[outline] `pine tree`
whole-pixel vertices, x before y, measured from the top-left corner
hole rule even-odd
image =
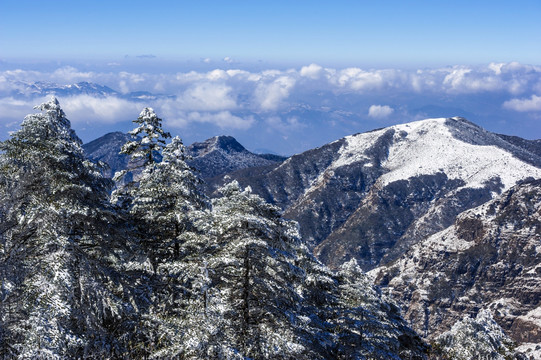
[[[187,358],[191,352],[186,350],[181,344],[189,344],[194,337],[193,333],[201,322],[187,323],[187,314],[192,315],[197,312],[196,305],[199,300],[200,291],[205,285],[202,267],[207,238],[199,229],[196,222],[208,212],[210,203],[201,190],[202,182],[191,167],[186,164],[185,148],[180,138],[176,137],[164,148],[162,162],[144,170],[134,191],[131,212],[132,217],[144,225],[142,245],[144,250],[148,256],[152,265],[153,304],[150,309],[147,317],[149,326],[154,328],[159,337],[154,355],[158,357],[173,357],[181,353]],[[205,328],[206,333],[219,319]]]
[[[426,351],[426,347],[419,337],[408,327],[400,314],[399,308],[383,296],[379,288],[375,287],[367,276],[362,270],[354,258],[341,266],[337,276],[339,284],[339,303],[335,310],[334,320],[335,332],[338,341],[337,358],[342,359],[400,359],[404,358],[415,359],[424,359],[423,352]]]
[[[434,344],[433,358],[453,360],[480,359],[493,359],[497,360],[512,359],[528,359],[525,355],[514,351],[515,344],[504,332],[502,328],[495,322],[489,310],[483,309],[477,314],[476,318],[466,318],[454,324],[450,330],[442,334],[436,338]]]
[[[305,274],[303,282],[298,285],[297,291],[302,297],[301,321],[300,331],[307,345],[308,359],[329,359],[337,357],[337,337],[334,331],[334,326],[332,322],[334,318],[336,310],[339,306],[339,294],[338,281],[332,271],[319,261],[315,257],[304,243],[298,250],[297,255],[298,259],[297,262],[298,266],[302,268]]]
[[[114,339],[116,330],[124,312],[129,310],[109,286],[115,277],[114,264],[116,256],[113,246],[115,242],[108,231],[114,222],[114,214],[108,204],[108,192],[112,183],[100,176],[98,169],[84,158],[80,142],[56,99],[36,107],[43,112],[27,116],[18,131],[0,145],[4,193],[9,190],[9,208],[3,211],[3,224],[2,245],[2,310],[9,309],[2,317],[3,336],[1,347],[4,354],[36,358],[84,357],[90,354],[108,356],[121,350],[122,345]]]
[[[305,348],[297,327],[301,298],[296,290],[296,285],[302,281],[303,272],[295,263],[296,253],[299,243],[295,226],[281,217],[279,209],[253,194],[249,188],[242,190],[236,181],[219,189],[224,196],[213,201],[213,220],[212,227],[216,241],[216,250],[208,259],[208,267],[212,286],[223,301],[222,315],[226,325],[224,329],[225,337],[242,356],[256,359],[279,358],[302,358]]]
[[[166,143],[166,139],[171,138],[171,134],[163,130],[162,125],[162,119],[157,117],[153,109],[146,107],[142,111],[137,119],[133,121],[137,126],[129,132],[134,140],[126,142],[121,148],[120,154],[128,155],[130,159],[129,169],[125,169],[115,174],[114,181],[122,182],[126,185],[133,182],[133,173],[139,173],[144,169],[152,166],[161,160],[161,153]],[[132,175],[125,179],[128,174]]]
[[[139,125],[128,133],[136,139],[127,143],[123,146],[120,153],[125,154],[130,156],[134,162],[141,160],[138,164],[139,167],[146,167],[151,164],[158,162],[159,154],[166,144],[166,139],[171,137],[170,133],[166,132],[162,129],[162,119],[158,118],[153,109],[148,107],[143,109],[138,118],[134,122]],[[144,134],[139,139],[138,137]]]
[[[159,163],[147,165],[142,174],[137,185],[132,192],[133,197],[131,211],[133,218],[138,220],[144,227],[144,246],[155,269],[159,264],[174,259],[180,259],[180,237],[184,232],[192,230],[193,216],[195,211],[204,209],[209,207],[209,202],[201,189],[202,182],[191,167],[187,165],[186,160],[185,148],[179,137],[175,137],[163,150],[163,160]]]

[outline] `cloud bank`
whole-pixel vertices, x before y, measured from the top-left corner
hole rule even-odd
[[[315,64],[289,69],[270,69],[250,70],[234,67],[239,64],[225,57],[223,63],[229,68],[170,73],[129,72],[118,63],[104,71],[79,69],[72,66],[65,66],[49,71],[12,68],[0,72],[0,127],[10,129],[21,121],[52,89],[65,87],[56,93],[69,118],[75,125],[96,123],[112,125],[132,121],[143,107],[152,106],[168,126],[174,129],[200,129],[206,127],[208,131],[259,131],[290,138],[312,129],[336,137],[386,124],[409,121],[425,116],[449,116],[473,114],[473,120],[490,129],[484,121],[507,123],[520,122],[520,117],[541,118],[541,67],[516,63],[493,63],[478,67],[460,65],[441,68],[395,69],[330,68]],[[76,91],[65,86],[83,82],[105,86],[110,90]],[[502,119],[502,110],[508,118]],[[49,92],[43,90],[45,85]]]

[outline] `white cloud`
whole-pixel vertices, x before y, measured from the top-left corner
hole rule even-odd
[[[228,78],[229,77],[227,72],[221,69],[216,69],[207,73],[207,79],[214,81],[219,80],[224,80]]]
[[[371,105],[368,112],[368,116],[372,118],[376,118],[378,119],[385,118],[392,114],[394,111],[394,109],[387,105]]]
[[[114,123],[129,119],[135,119],[143,106],[127,100],[114,97],[97,98],[89,95],[78,95],[80,96],[61,97],[59,100],[61,106],[72,123],[85,122]]]
[[[0,124],[19,122],[41,101],[35,99],[41,95],[31,84],[40,81],[64,85],[87,81],[107,86],[124,94],[135,91],[148,91],[155,94],[173,95],[156,99],[148,98],[146,103],[135,102],[117,97],[101,99],[81,96],[61,99],[69,118],[76,122],[93,121],[112,123],[132,119],[132,115],[126,116],[122,112],[135,110],[135,117],[143,106],[153,106],[164,119],[175,119],[177,125],[193,122],[224,124],[235,127],[249,126],[250,118],[238,116],[238,112],[255,114],[265,112],[263,124],[270,128],[278,129],[295,128],[295,123],[286,115],[276,113],[293,105],[314,110],[325,106],[337,111],[359,114],[372,103],[367,115],[373,118],[383,118],[402,110],[379,104],[404,102],[405,112],[409,106],[437,105],[460,108],[473,114],[489,104],[501,109],[503,95],[511,99],[503,104],[504,108],[519,111],[539,111],[541,90],[541,67],[516,63],[492,63],[484,66],[458,66],[430,69],[397,69],[325,68],[316,64],[311,64],[294,69],[265,69],[253,70],[234,68],[227,64],[210,71],[192,71],[173,73],[142,73],[121,71],[112,66],[101,72],[96,70],[85,71],[69,66],[50,71],[13,69],[0,71]],[[468,95],[469,100],[465,106],[462,95]],[[296,114],[299,118],[298,123],[302,125],[303,115]]]
[[[489,69],[493,71],[496,75],[501,75],[502,71],[502,68],[507,64],[503,63],[490,63],[488,66]]]
[[[275,80],[268,84],[266,83],[260,83],[257,87],[255,94],[256,99],[263,110],[274,110],[278,108],[282,101],[288,97],[290,93],[296,82],[296,80],[290,77],[286,76],[280,76]]]
[[[179,109],[183,110],[214,111],[235,109],[237,106],[235,99],[231,95],[233,89],[229,86],[222,84],[203,82],[205,83],[197,83],[180,95],[175,102]]]
[[[316,64],[311,64],[308,66],[303,66],[300,71],[300,76],[305,77],[312,79],[316,79],[320,78],[322,73],[323,69],[322,67]]]
[[[70,66],[66,66],[58,69],[53,72],[51,77],[57,81],[64,82],[69,84],[78,82],[83,81],[87,81],[96,77],[96,74],[92,72],[82,72],[74,67]]]
[[[170,118],[165,120],[166,125],[171,127],[178,128],[186,127],[189,123],[209,123],[217,126],[223,129],[248,129],[256,122],[253,116],[242,117],[234,115],[228,111],[214,112],[216,113],[206,112],[198,112],[180,113]]]
[[[521,99],[512,99],[508,101],[504,102],[503,107],[508,109],[513,110],[520,112],[532,112],[541,111],[541,97],[534,94],[531,98]]]
[[[492,73],[494,70],[494,66],[489,66],[491,73],[480,71],[476,72],[469,68],[462,67],[451,70],[449,74],[444,77],[443,84],[444,88],[448,91],[460,93],[468,93],[491,92],[503,90],[507,89],[511,91],[512,87],[506,85],[502,78],[496,74]]]
[[[5,97],[0,99],[0,123],[3,127],[11,129],[22,123],[25,116],[33,112],[34,114],[33,107],[48,100],[45,97],[31,100],[32,101],[16,99],[12,97]],[[3,137],[4,133],[0,137]]]
[[[342,87],[357,91],[371,90],[381,88],[390,79],[386,79],[383,75],[387,75],[387,77],[392,78],[392,74],[379,71],[365,71],[359,68],[347,68],[330,74],[329,81],[339,87]]]

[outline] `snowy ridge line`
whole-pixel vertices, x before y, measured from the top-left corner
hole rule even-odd
[[[346,136],[335,160],[311,182],[301,198],[325,186],[326,182],[334,176],[334,170],[357,163],[365,162],[364,167],[369,168],[376,165],[368,152],[374,147],[383,134],[393,130],[394,134],[386,159],[379,165],[386,171],[376,182],[383,187],[395,181],[408,179],[417,176],[444,173],[450,179],[462,179],[466,184],[455,191],[467,188],[484,188],[489,181],[499,179],[504,187],[500,191],[505,191],[526,177],[541,178],[541,169],[521,160],[508,150],[526,151],[513,144],[508,143],[503,139],[461,118],[432,118],[393,126],[364,133]],[[458,130],[468,131],[474,128],[479,134],[471,135],[473,143],[464,142],[453,135],[449,126],[464,127]],[[489,143],[505,145],[507,149],[494,145],[483,145]],[[291,159],[287,159],[281,166],[286,166]],[[455,120],[453,125],[448,124],[448,120]],[[480,144],[474,146],[475,141]]]
[[[393,140],[387,158],[381,165],[390,171],[385,174],[379,180],[383,186],[395,181],[422,175],[430,175],[443,172],[451,179],[463,179],[467,184],[463,187],[480,188],[488,181],[497,176],[500,178],[505,190],[516,184],[520,180],[529,176],[537,178],[541,177],[541,169],[520,160],[508,151],[493,145],[473,145],[455,138],[446,123],[446,118],[424,120],[392,126],[388,128],[346,137],[346,142],[340,151],[340,156],[329,168],[333,169],[370,159],[365,153],[382,134],[390,129],[394,130]]]

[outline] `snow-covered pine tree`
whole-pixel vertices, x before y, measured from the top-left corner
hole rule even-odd
[[[497,324],[489,310],[483,309],[477,314],[476,318],[466,318],[454,324],[450,330],[437,337],[433,345],[433,359],[457,360],[486,359],[502,360],[509,359],[526,360],[528,357],[514,350],[516,344],[506,335],[501,327]]]
[[[128,133],[135,138],[132,142],[127,142],[122,148],[120,153],[128,155],[136,162],[141,159],[137,166],[144,167],[157,162],[157,157],[166,144],[166,139],[171,138],[170,133],[166,132],[162,129],[162,119],[158,118],[153,109],[146,107],[142,111],[137,119],[132,122],[139,125]]]
[[[278,208],[265,202],[261,197],[252,194],[249,188],[242,190],[236,181],[221,187],[222,197],[213,201],[213,221],[210,227],[215,237],[215,251],[208,257],[207,266],[212,288],[222,300],[222,316],[225,323],[223,330],[226,342],[232,345],[243,357],[257,359],[277,359],[306,358],[304,342],[299,332],[298,325],[301,298],[295,288],[302,282],[303,272],[295,263],[299,240],[295,226],[282,218]]]
[[[151,263],[152,271],[155,272],[161,247],[165,247],[164,242],[171,243],[172,239],[170,228],[174,222],[169,221],[174,217],[176,195],[171,196],[171,192],[179,189],[168,189],[166,183],[174,181],[174,177],[186,167],[183,146],[181,140],[175,141],[178,150],[171,150],[179,152],[179,160],[169,161],[158,171],[157,169],[162,158],[162,151],[166,146],[166,139],[172,136],[162,129],[162,119],[158,118],[153,109],[148,107],[143,109],[138,118],[133,121],[137,126],[130,133],[134,139],[121,146],[120,154],[130,155],[130,167],[115,174],[113,179],[118,187],[112,192],[111,200],[132,226],[132,238],[140,245],[140,250],[147,254]],[[156,230],[165,223],[167,228]],[[159,219],[153,219],[158,212]]]
[[[9,206],[3,209],[3,230],[0,256],[2,283],[1,354],[9,357],[16,356],[24,358],[109,357],[123,352],[122,344],[114,339],[121,338],[122,316],[129,309],[113,292],[109,285],[114,283],[115,241],[108,230],[114,223],[114,214],[108,205],[108,192],[112,183],[102,177],[94,165],[85,160],[80,140],[79,140],[55,97],[37,107],[42,113],[27,115],[20,128],[11,138],[0,144],[2,184]]]
[[[120,153],[130,156],[130,161],[129,168],[116,173],[113,179],[117,182],[117,188],[112,195],[112,200],[120,207],[126,209],[130,209],[132,197],[131,193],[136,183],[134,178],[134,174],[138,175],[142,170],[146,169],[151,170],[154,165],[159,162],[161,156],[161,152],[166,143],[166,139],[171,138],[170,134],[162,129],[162,119],[157,116],[152,108],[145,107],[142,111],[137,119],[133,121],[137,125],[133,130],[129,132],[133,139],[122,146]]]
[[[302,299],[301,307],[300,325],[299,329],[307,345],[307,352],[311,355],[307,358],[314,359],[329,359],[336,358],[337,354],[337,337],[334,333],[334,327],[331,321],[334,317],[335,312],[339,305],[339,295],[338,282],[332,271],[318,260],[307,247],[306,245],[302,244],[297,251],[297,265],[304,270],[305,275],[302,283],[298,284],[297,292],[301,295]]]
[[[201,190],[202,182],[191,167],[187,166],[185,148],[180,138],[176,137],[163,149],[161,162],[145,168],[133,193],[132,207],[130,213],[132,217],[144,225],[144,231],[138,232],[144,236],[141,243],[152,264],[153,303],[146,317],[148,325],[159,335],[155,348],[154,356],[170,358],[180,355],[187,357],[189,353],[182,349],[183,344],[193,343],[193,333],[202,322],[199,318],[195,323],[187,323],[187,312],[192,317],[196,310],[194,306],[200,300],[202,295],[200,291],[205,282],[202,267],[208,238],[198,228],[195,223],[209,212],[210,202]],[[220,320],[218,318],[204,330],[207,331]]]
[[[354,258],[341,266],[337,275],[339,286],[339,306],[335,309],[334,322],[338,344],[337,359],[421,359],[426,358],[422,354],[427,350],[426,346],[418,336],[407,326],[405,321],[400,315],[399,308],[383,296],[380,290],[374,286],[369,278],[362,270]]]
[[[209,208],[210,202],[201,190],[202,181],[186,162],[187,158],[184,145],[179,137],[175,137],[163,150],[161,162],[147,165],[142,173],[137,186],[132,191],[132,204],[131,211],[132,217],[144,224],[144,246],[155,270],[161,263],[180,258],[180,237],[184,232],[193,230],[194,213],[199,210]]]

